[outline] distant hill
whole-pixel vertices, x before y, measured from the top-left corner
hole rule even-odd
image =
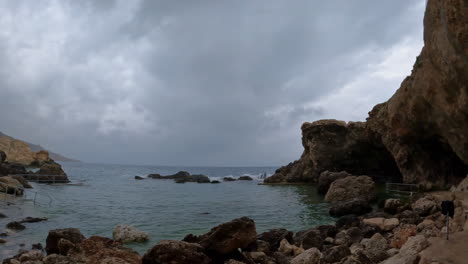
[[[43,150],[47,150],[49,153],[49,157],[54,160],[56,161],[73,162],[79,162],[79,160],[77,160],[63,156],[63,155],[56,153],[46,149],[39,145],[33,144],[22,140],[18,140],[27,144],[31,150],[33,152],[37,152]],[[19,139],[17,139],[0,132],[0,141],[1,139],[2,138],[11,138],[17,140]]]

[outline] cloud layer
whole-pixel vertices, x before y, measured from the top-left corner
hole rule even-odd
[[[299,126],[302,122],[325,118],[348,120],[364,120],[372,106],[388,99],[411,70],[412,65],[422,46],[422,22],[425,0],[404,0],[380,2],[371,0],[345,1],[274,0],[268,1],[224,1],[204,0],[200,1],[112,0],[99,1],[9,0],[0,2],[0,130],[10,135],[43,145],[53,150],[85,161],[161,165],[281,165],[298,157],[301,151]]]

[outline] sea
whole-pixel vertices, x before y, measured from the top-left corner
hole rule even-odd
[[[70,162],[62,162],[62,166],[71,180],[71,184],[44,184],[32,183],[34,189],[28,189],[24,198],[3,198],[0,202],[0,211],[8,217],[0,219],[0,230],[6,230],[6,223],[28,217],[47,217],[47,221],[35,223],[25,223],[26,230],[14,232],[9,231],[5,244],[0,244],[0,259],[15,255],[19,249],[30,249],[32,244],[39,243],[45,246],[45,241],[49,230],[60,228],[78,228],[87,237],[94,235],[112,237],[112,229],[119,224],[128,224],[148,233],[151,240],[145,243],[132,243],[127,245],[142,254],[161,240],[171,239],[182,240],[186,234],[200,235],[207,232],[215,226],[239,217],[247,216],[254,220],[258,233],[275,228],[285,228],[292,231],[297,231],[335,222],[328,214],[329,207],[313,186],[305,185],[282,185],[276,186],[262,185],[262,175],[272,175],[278,167],[185,167],[117,165]],[[192,174],[205,174],[213,180],[220,180],[221,184],[176,183],[172,180],[159,180],[155,179],[135,180],[136,175],[145,177],[152,172],[164,175],[173,174],[179,171],[186,171]],[[250,176],[254,181],[244,181],[222,182],[223,177],[237,178],[241,176]]]

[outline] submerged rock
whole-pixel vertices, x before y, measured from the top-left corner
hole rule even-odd
[[[229,181],[227,182],[231,181],[235,181],[237,180],[231,177],[225,177],[224,176],[223,181]]]
[[[131,242],[144,242],[149,240],[149,237],[147,233],[139,230],[137,228],[127,225],[120,224],[115,227],[113,231],[113,239],[116,241],[124,243]]]
[[[144,180],[144,177],[139,176],[135,176],[134,179],[137,180]]]

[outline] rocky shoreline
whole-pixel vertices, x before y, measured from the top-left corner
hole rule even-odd
[[[35,249],[27,251],[21,250],[16,256],[3,260],[4,264],[31,263],[41,264],[98,263],[159,264],[163,263],[180,264],[185,263],[260,264],[325,264],[329,263],[350,264],[391,264],[438,263],[427,257],[423,250],[431,245],[430,239],[444,236],[446,231],[445,224],[445,216],[440,213],[440,202],[447,197],[427,194],[421,194],[407,202],[397,199],[387,199],[383,208],[377,211],[360,216],[354,215],[347,215],[337,218],[335,225],[323,225],[294,233],[285,229],[273,229],[258,235],[254,220],[244,217],[213,227],[208,233],[200,235],[187,234],[182,240],[163,240],[153,246],[143,256],[124,246],[123,242],[138,241],[145,241],[149,238],[145,233],[128,226],[117,226],[113,233],[113,239],[96,236],[86,237],[77,229],[72,228],[52,230],[48,234],[45,247],[35,245]],[[453,233],[468,230],[468,223],[465,218],[464,212],[467,201],[458,199],[459,193],[451,193],[455,206],[455,214],[449,225],[449,231]]]

